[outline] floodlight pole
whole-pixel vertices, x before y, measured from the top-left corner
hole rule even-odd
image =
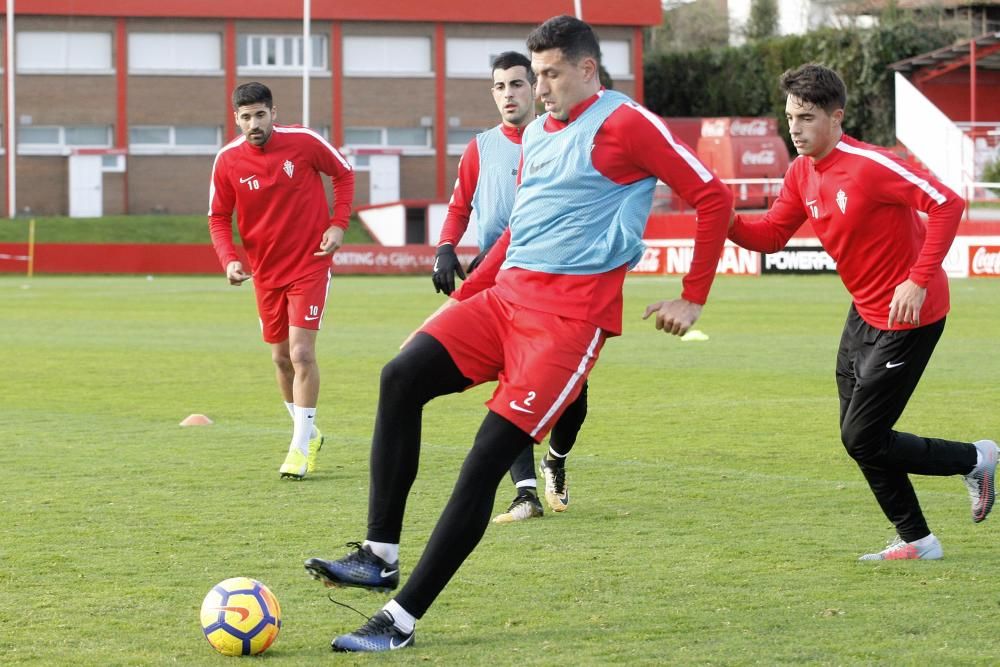
[[[14,89],[15,85],[14,13],[14,0],[7,0],[6,7],[6,73],[7,83],[6,134],[8,189],[7,195],[8,209],[8,217],[12,219],[16,217],[16,170],[15,166],[16,148],[16,126]]]
[[[307,128],[310,123],[310,70],[312,57],[311,36],[310,32],[311,14],[311,0],[303,0],[303,52],[302,75],[302,125]]]

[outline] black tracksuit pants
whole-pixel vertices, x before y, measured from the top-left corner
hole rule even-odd
[[[852,303],[843,332],[837,357],[836,378],[840,402],[840,424],[842,441],[849,455],[855,459],[883,511],[904,541],[911,542],[931,534],[907,474],[943,476],[968,474],[976,464],[978,450],[970,443],[928,438],[893,430],[920,378],[944,329],[945,320],[908,330],[884,331],[868,325],[860,316]]]

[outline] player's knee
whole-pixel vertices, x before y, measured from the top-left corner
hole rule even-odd
[[[300,368],[306,366],[310,366],[316,364],[316,357],[314,347],[306,345],[297,345],[290,348],[289,360],[293,367]]]
[[[272,351],[272,361],[278,369],[284,372],[289,372],[293,371],[293,366],[291,358],[286,350],[278,350],[276,349]]]
[[[382,369],[380,377],[380,390],[383,397],[395,395],[402,396],[413,393],[415,388],[419,383],[419,369],[410,356],[400,354],[388,362]]]
[[[859,463],[874,463],[882,456],[887,434],[868,428],[859,427],[851,422],[845,422],[841,428],[841,440],[848,454]]]

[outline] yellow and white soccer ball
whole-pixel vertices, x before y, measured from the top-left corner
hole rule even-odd
[[[204,598],[200,614],[201,623],[206,639],[218,652],[229,656],[261,654],[273,643],[281,628],[281,610],[277,599],[265,585],[258,581],[244,577],[235,577],[223,581],[215,585]]]

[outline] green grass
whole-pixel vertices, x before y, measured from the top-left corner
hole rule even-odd
[[[191,244],[210,243],[206,215],[134,215],[130,216],[108,216],[97,218],[36,217],[36,243],[162,243]],[[26,242],[28,238],[28,219],[20,218],[13,220],[0,220],[0,242]],[[371,243],[371,239],[356,216],[352,216],[350,226],[345,236],[345,243],[361,244]],[[240,238],[234,224],[234,238]]]
[[[330,436],[318,472],[299,484],[278,480],[291,423],[275,389],[269,353],[259,336],[251,289],[230,287],[220,278],[46,277],[0,277],[0,319],[3,329],[0,417],[0,662],[6,665],[227,665],[202,638],[197,618],[201,599],[215,582],[238,574],[264,580],[281,600],[285,628],[262,660],[269,665],[362,664],[524,665],[687,664],[994,664],[999,654],[998,518],[973,526],[963,484],[956,478],[915,478],[923,507],[946,552],[942,562],[856,563],[856,555],[881,546],[892,534],[856,467],[839,444],[833,362],[848,299],[834,277],[719,278],[699,326],[711,340],[684,344],[639,319],[646,303],[678,294],[679,280],[637,277],[626,284],[625,336],[609,341],[591,378],[590,415],[568,465],[573,502],[565,515],[489,529],[482,543],[418,626],[417,648],[388,656],[332,656],[329,638],[359,626],[361,618],[327,601],[325,590],[305,575],[300,562],[312,555],[338,556],[364,534],[369,449],[379,369],[403,339],[440,301],[427,278],[335,278],[320,348],[323,383],[318,422]],[[988,280],[954,281],[952,321],[899,427],[929,435],[962,439],[1000,436],[999,285]],[[480,420],[491,386],[431,402],[425,413],[420,473],[410,497],[401,553],[404,575],[411,571],[444,504]],[[336,598],[372,614],[386,597],[345,589]],[[177,422],[193,411],[209,414],[215,425],[182,430]],[[504,480],[495,503],[499,513],[510,500],[511,485]]]

